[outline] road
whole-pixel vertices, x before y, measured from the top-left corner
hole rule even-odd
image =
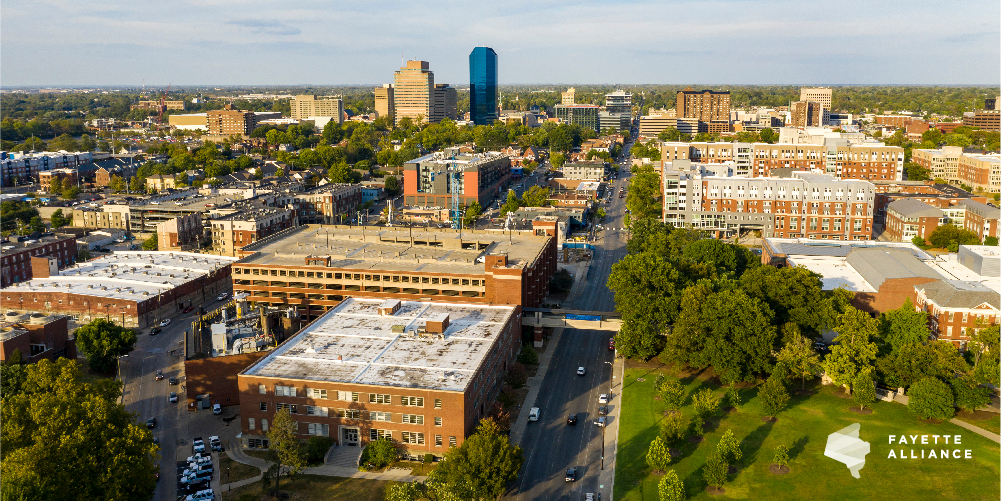
[[[190,443],[194,430],[186,430],[180,417],[186,412],[183,371],[183,334],[197,317],[197,311],[175,316],[162,332],[155,336],[149,336],[149,329],[142,329],[135,348],[128,357],[120,359],[121,378],[125,381],[123,400],[126,410],[136,413],[138,422],[143,423],[150,417],[155,417],[157,421],[152,433],[160,442],[160,467],[161,477],[153,497],[154,501],[176,501],[176,454],[178,446]],[[204,306],[207,311],[220,307],[223,303],[212,298]],[[172,390],[178,393],[178,403],[170,403],[167,398]],[[154,380],[157,369],[163,370],[164,380]],[[169,377],[178,377],[179,385],[168,385]],[[231,284],[220,284],[224,291],[231,292]],[[171,350],[177,350],[175,355],[170,354]]]

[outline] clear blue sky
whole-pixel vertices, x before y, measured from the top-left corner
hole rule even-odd
[[[500,83],[749,84],[999,84],[1001,71],[1001,2],[995,0],[843,0],[837,1],[781,0],[574,2],[532,1],[394,1],[160,0],[4,0],[0,8],[0,86],[63,85],[298,85],[376,84],[390,82],[403,57],[429,60],[437,82],[468,85],[468,52],[478,44],[493,47],[499,55]]]

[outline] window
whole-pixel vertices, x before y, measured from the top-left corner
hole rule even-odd
[[[307,429],[309,435],[323,436],[329,436],[329,424],[313,423],[307,423]]]
[[[248,421],[248,426],[249,430],[255,430],[256,424],[255,418],[249,418]]]
[[[327,389],[318,389],[314,388],[307,390],[307,395],[315,399],[327,399]]]
[[[337,399],[345,401],[355,401],[355,402],[359,401],[359,393],[355,392],[349,392],[337,391]]]
[[[402,442],[407,444],[424,445],[424,434],[417,432],[402,432]]]
[[[388,394],[369,394],[369,403],[387,404],[391,404],[391,396]]]
[[[357,409],[338,409],[337,413],[338,417],[341,417],[351,419],[361,419],[361,411]]]
[[[457,443],[456,436],[450,436],[449,439],[449,446],[452,447],[456,447],[457,445]]]
[[[268,423],[267,419],[262,419],[261,422],[261,427],[262,431],[268,431]]]
[[[266,412],[268,410],[268,406],[266,402],[260,402],[260,411]]]
[[[381,412],[371,411],[370,414],[370,419],[373,421],[391,422],[392,420],[391,418],[392,414],[387,412]]]
[[[434,399],[434,408],[437,409],[441,409],[442,407],[442,400],[440,399]]]
[[[328,408],[324,407],[307,406],[306,409],[307,410],[306,414],[315,416],[328,417]]]
[[[424,403],[423,397],[413,397],[401,396],[401,405],[419,407],[423,407]]]
[[[293,386],[285,386],[275,385],[275,395],[279,396],[296,397],[296,388]]]
[[[297,404],[293,404],[277,403],[276,406],[276,411],[280,411],[284,409],[288,409],[291,414],[297,414]]]
[[[435,447],[441,447],[443,443],[441,435],[435,435]]]
[[[409,424],[424,424],[424,415],[418,415],[402,414],[402,422]]]
[[[434,421],[435,426],[442,426],[442,418],[440,417],[436,417],[435,416]]]
[[[377,440],[383,438],[392,439],[392,430],[384,430],[370,429],[370,440]]]

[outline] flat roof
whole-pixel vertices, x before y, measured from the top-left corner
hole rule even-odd
[[[251,246],[258,253],[241,260],[243,264],[267,266],[289,266],[306,267],[306,256],[332,258],[329,267],[379,271],[395,271],[484,275],[485,271],[483,263],[476,260],[488,254],[506,253],[508,257],[508,268],[524,268],[530,266],[540,255],[550,237],[538,236],[531,230],[506,232],[462,230],[461,235],[458,230],[436,228],[321,225],[302,225],[285,237]],[[314,264],[319,269],[326,265]]]
[[[404,301],[394,315],[379,315],[379,307],[385,302],[381,299],[349,298],[316,320],[273,352],[243,371],[243,375],[267,377],[453,391],[464,391],[516,311],[514,307]],[[449,316],[449,326],[443,335],[417,333],[429,320]]]
[[[48,278],[37,278],[4,288],[2,292],[63,292],[97,297],[141,302],[203,276],[217,268],[232,264],[238,258],[185,252],[149,251],[120,251],[61,270],[59,274]]]
[[[1001,282],[997,277],[983,276],[960,263],[958,259],[958,254],[949,253],[951,254],[937,256],[934,260],[926,263],[947,279],[981,283],[993,291],[1001,293]]]
[[[22,242],[17,241],[20,236],[14,235],[7,237],[8,241],[0,244],[4,255],[39,248],[49,244],[63,241],[76,239],[75,235],[69,234],[57,233],[55,234],[45,235],[35,238],[30,238]]]

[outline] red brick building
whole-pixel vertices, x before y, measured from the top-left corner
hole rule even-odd
[[[202,214],[196,213],[178,216],[166,221],[156,224],[158,250],[165,251],[176,251],[189,250],[197,246],[198,240],[203,235]]]
[[[988,237],[999,238],[999,217],[1001,217],[1001,209],[987,204],[977,200],[962,201],[961,205],[965,210],[965,215],[963,225],[964,228],[977,234],[979,239],[982,241]]]
[[[500,193],[500,186],[511,177],[511,162],[508,155],[486,153],[480,154],[460,154],[449,149],[418,158],[404,164],[403,175],[404,203],[409,206],[438,207],[452,207],[452,189],[449,170],[459,177],[458,183],[460,187],[459,198],[460,204],[467,206],[476,201],[483,206]]]
[[[15,350],[20,353],[23,361],[33,363],[43,359],[54,360],[60,357],[75,359],[77,355],[76,351],[75,340],[69,338],[68,331],[68,317],[61,315],[48,315],[37,312],[31,314],[8,311],[0,328],[0,361],[10,361]]]
[[[295,211],[289,208],[249,207],[237,212],[211,220],[213,248],[225,256],[238,256],[240,248],[256,242],[298,225]]]
[[[342,223],[345,216],[350,220],[358,206],[362,204],[362,185],[342,184],[326,184],[305,192],[299,193],[294,196],[294,202],[299,222],[303,224],[331,224]]]
[[[937,227],[945,222],[945,213],[940,209],[913,199],[904,199],[893,202],[886,206],[885,229],[884,235],[892,241],[901,242],[911,241],[916,235],[926,240]]]
[[[929,318],[929,325],[935,338],[952,342],[960,349],[964,349],[970,338],[970,330],[976,330],[999,323],[999,308],[1001,308],[1001,294],[978,282],[966,282],[951,280],[939,280],[919,285],[914,285],[916,298],[915,309],[927,311]]]
[[[24,237],[10,236],[3,242],[3,251],[0,260],[0,288],[32,279],[34,275],[32,266],[41,266],[33,264],[32,258],[45,258],[45,269],[48,269],[48,257],[55,260],[57,269],[62,269],[75,263],[77,255],[76,237],[73,235],[60,234],[42,236],[36,239],[28,239]]]

